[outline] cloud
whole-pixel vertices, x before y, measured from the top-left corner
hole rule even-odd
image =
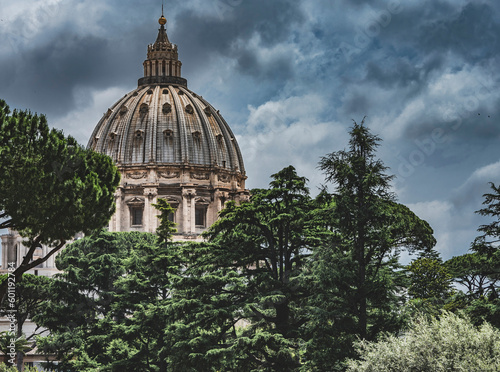
[[[245,155],[245,162],[250,185],[265,185],[270,175],[288,165],[294,165],[300,174],[308,178],[313,189],[324,181],[324,176],[316,169],[319,158],[347,143],[347,134],[341,124],[334,122],[324,122],[317,120],[327,105],[321,96],[312,94],[303,96],[291,97],[277,101],[269,101],[258,107],[249,106],[249,113],[245,132],[237,139]]]
[[[101,118],[118,98],[127,93],[127,90],[119,87],[111,87],[101,90],[93,90],[91,91],[87,88],[76,89],[74,94],[75,100],[75,108],[67,113],[63,116],[51,122],[51,125],[57,128],[66,128],[66,134],[70,134],[77,139],[80,144],[86,146],[94,128]]]
[[[401,202],[415,206],[435,227],[442,253],[464,252],[474,235],[478,220],[474,213],[480,206],[488,181],[494,181],[500,134],[500,63],[499,24],[500,2],[481,0],[392,1],[344,0],[274,0],[186,0],[165,4],[169,38],[179,46],[179,54],[190,89],[201,95],[220,110],[237,136],[247,169],[249,187],[266,187],[271,174],[290,164],[296,166],[300,174],[310,178],[311,189],[324,182],[324,177],[316,168],[320,156],[346,147],[351,119],[359,121],[367,114],[366,125],[384,140],[378,154],[398,177],[397,189]],[[155,41],[160,6],[158,2],[75,0],[19,0],[3,4],[0,20],[0,95],[11,107],[28,108],[48,115],[49,123],[74,136],[84,145],[104,111],[126,92],[132,90],[141,76],[147,45]],[[401,173],[403,163],[412,166],[411,172]]]
[[[461,186],[456,189],[452,198],[454,205],[459,209],[464,209],[470,207],[477,209],[481,207],[482,200],[482,195],[490,191],[489,184],[491,181],[497,185],[500,184],[500,160],[496,162],[482,167],[474,171]]]

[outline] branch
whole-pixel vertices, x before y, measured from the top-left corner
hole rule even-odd
[[[13,222],[12,224],[12,219],[10,219],[5,221],[4,221],[0,223],[0,229],[15,227],[14,226]],[[0,218],[2,218],[7,215],[6,214],[2,214],[1,216],[0,214]]]
[[[250,308],[254,313],[257,317],[261,318],[269,322],[275,322],[276,319],[272,317],[267,316],[261,312],[253,306],[250,306]]]
[[[33,254],[35,250],[39,245],[42,239],[42,238],[39,234],[32,243],[27,253],[24,257],[23,260],[20,265],[16,270],[14,273],[17,278],[18,274],[17,271],[22,267],[26,265],[31,261]],[[23,271],[22,270],[21,275]]]
[[[66,244],[66,240],[61,240],[59,244],[54,248],[46,255],[30,263],[26,263],[26,261],[29,262],[28,256],[32,256],[33,252],[36,247],[33,243],[33,245],[28,253],[25,257],[21,265],[14,271],[14,275],[17,277],[29,270],[46,261]]]
[[[42,327],[37,325],[37,326],[33,332],[29,337],[26,337],[27,342],[28,341],[35,336],[41,335],[46,332],[50,332],[46,329],[41,329]],[[37,333],[37,332],[40,328],[41,330],[41,331]]]

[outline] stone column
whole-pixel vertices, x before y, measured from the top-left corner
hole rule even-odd
[[[195,212],[194,207],[196,191],[195,189],[183,189],[182,192],[183,214],[183,233],[186,234],[195,233]]]
[[[187,201],[188,195],[183,192],[182,199],[182,233],[188,233],[188,205]]]
[[[114,230],[110,228],[110,231],[114,231],[118,232],[122,231],[121,229],[122,209],[122,198],[123,192],[121,187],[118,187],[115,193],[116,210],[115,217],[115,225]]]
[[[150,211],[151,209],[150,224],[150,231],[151,233],[155,233],[158,226],[158,222],[159,222],[157,210],[153,205],[151,205]],[[153,196],[151,200],[151,204],[158,204],[157,203],[157,191]]]
[[[196,206],[195,208],[196,203],[194,195],[191,198],[191,220],[190,229],[191,233],[195,233],[196,232],[195,219],[195,212]]]
[[[157,72],[157,63],[156,61],[152,61],[152,76],[156,76],[158,75]]]
[[[152,220],[152,217],[154,208],[151,204],[156,202],[157,191],[157,187],[145,187],[144,190],[145,200],[143,216],[144,222],[143,220],[144,232],[154,232],[153,228],[153,224],[156,222]]]

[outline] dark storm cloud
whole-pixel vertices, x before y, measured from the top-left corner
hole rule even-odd
[[[13,55],[7,60],[0,61],[0,79],[6,83],[2,84],[1,92],[7,90],[11,99],[23,101],[30,107],[34,109],[43,108],[44,112],[49,111],[56,114],[61,114],[72,108],[72,90],[75,85],[86,84],[101,80],[109,84],[108,77],[95,67],[106,63],[109,57],[107,41],[96,37],[82,37],[72,34],[63,34],[59,38],[43,43],[28,51],[24,51],[19,55]]]
[[[318,156],[344,148],[352,118],[358,121],[367,114],[367,125],[385,140],[380,148],[387,156],[389,165],[402,181],[404,192],[401,196],[402,203],[421,203],[422,219],[435,217],[437,236],[459,236],[460,218],[476,209],[465,203],[472,194],[482,194],[489,179],[498,183],[498,173],[487,173],[467,181],[476,170],[499,160],[498,143],[500,139],[500,44],[500,2],[480,0],[461,1],[443,0],[337,0],[179,0],[165,2],[169,39],[178,45],[184,74],[193,89],[221,109],[239,139],[246,162],[250,187],[265,187],[270,174],[277,171],[277,164],[287,165],[292,162],[318,184],[324,180],[315,171]],[[52,115],[57,125],[71,134],[73,122],[90,131],[104,111],[124,92],[134,89],[142,71],[147,44],[155,41],[162,1],[110,0],[53,1],[48,7],[40,0],[18,0],[11,3],[19,17],[0,24],[0,52],[0,96],[17,107],[27,108]],[[442,243],[449,249],[468,249],[459,240]],[[437,128],[444,131],[445,140],[430,143]],[[450,191],[458,187],[460,192],[451,200]],[[27,8],[35,8],[35,14],[25,17]],[[375,27],[388,11],[391,17]],[[404,164],[411,171],[404,174],[399,171]],[[272,121],[279,122],[278,129],[273,133]]]
[[[0,78],[3,83],[0,87],[0,97],[8,96],[11,101],[20,102],[34,110],[48,114],[57,116],[65,114],[76,106],[72,91],[77,87],[86,87],[94,89],[103,89],[112,86],[134,86],[138,78],[142,76],[141,64],[145,56],[145,47],[144,42],[127,39],[113,39],[88,35],[83,36],[67,32],[23,51],[19,54],[11,55],[8,59],[0,60]],[[150,39],[154,39],[154,35],[150,35]],[[137,51],[144,51],[140,55]]]
[[[435,70],[443,66],[444,61],[440,56],[436,55],[429,56],[425,61],[419,61],[416,63],[405,56],[393,55],[394,58],[380,62],[369,61],[366,65],[366,70],[365,81],[372,82],[385,89],[395,89],[413,87],[413,91],[419,91],[427,82],[430,74]]]
[[[208,61],[213,55],[220,55],[236,60],[238,72],[256,77],[279,79],[287,79],[292,73],[290,56],[285,56],[267,61],[261,61],[258,57],[258,51],[249,42],[255,36],[259,37],[259,47],[268,48],[287,40],[293,35],[295,26],[304,20],[300,6],[300,2],[281,0],[274,1],[260,0],[250,1],[246,0],[233,7],[224,8],[225,12],[208,17],[204,12],[183,11],[176,18],[177,26],[173,34],[179,44],[182,44],[183,62],[191,68],[203,67],[202,61]]]
[[[39,5],[11,21],[4,38],[0,39],[0,47],[5,54],[0,60],[0,97],[13,107],[26,108],[49,115],[52,119],[63,116],[83,103],[75,100],[74,92],[76,88],[103,89],[115,86],[127,86],[134,87],[137,81],[142,75],[142,62],[146,55],[146,44],[155,40],[154,17],[152,21],[153,28],[137,22],[137,11],[132,7],[136,2],[120,2],[118,7],[112,7],[112,1],[107,3],[98,14],[99,18],[89,19],[89,28],[79,28],[69,20],[75,16],[86,17],[85,11],[91,12],[93,0],[89,0],[82,13],[74,14],[75,5],[71,1],[44,6]],[[160,7],[145,3],[140,10],[157,15]],[[65,18],[64,14],[71,14],[71,18]]]
[[[445,14],[440,17],[429,22],[425,22],[421,28],[420,33],[420,46],[425,51],[440,51],[442,54],[448,51],[452,51],[460,55],[466,60],[472,63],[476,63],[488,58],[495,57],[498,53],[500,49],[499,37],[500,29],[500,24],[495,16],[495,11],[487,4],[470,2],[460,10],[450,14]]]

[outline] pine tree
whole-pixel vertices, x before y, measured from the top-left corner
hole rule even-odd
[[[314,315],[308,350],[311,356],[310,363],[318,368],[343,369],[343,359],[352,354],[352,343],[356,337],[371,339],[381,331],[397,330],[400,323],[396,306],[401,304],[405,280],[398,262],[399,252],[404,249],[413,252],[419,250],[430,250],[435,244],[432,229],[405,206],[395,202],[395,197],[390,191],[391,176],[385,174],[387,167],[374,155],[381,139],[371,133],[364,125],[355,123],[350,132],[349,149],[330,153],[321,159],[319,167],[325,173],[327,181],[333,183],[336,187],[326,208],[330,210],[328,224],[332,233],[326,242],[316,249],[310,272],[315,276],[316,296],[311,303]]]

